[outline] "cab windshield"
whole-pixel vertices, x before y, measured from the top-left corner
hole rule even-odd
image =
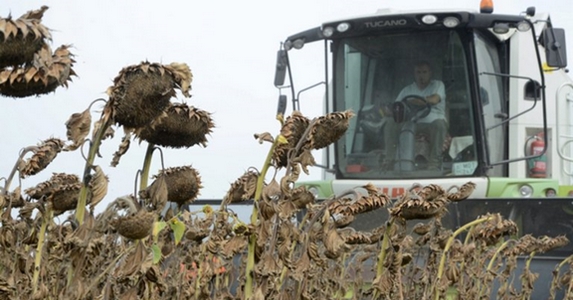
[[[470,94],[466,54],[459,34],[456,30],[446,31],[442,30],[388,34],[341,39],[333,42],[334,66],[334,111],[340,111],[350,109],[356,113],[345,136],[336,144],[336,165],[338,173],[344,178],[376,179],[381,178],[431,178],[449,176],[472,176],[477,166],[474,131],[474,120]]]

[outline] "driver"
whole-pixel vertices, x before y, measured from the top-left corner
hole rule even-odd
[[[415,98],[407,98],[407,96],[412,95],[418,96],[426,100],[430,107],[430,111],[428,115],[418,120],[416,124],[416,133],[424,133],[429,137],[430,147],[428,162],[428,169],[440,169],[441,162],[442,147],[447,133],[447,124],[445,114],[445,88],[443,82],[432,79],[432,73],[430,65],[427,61],[420,61],[414,65],[414,73],[415,81],[402,89],[395,101],[403,101],[405,97],[410,105],[423,107],[426,106],[425,101]],[[386,164],[392,164],[396,156],[396,150],[398,146],[399,134],[404,123],[396,123],[393,118],[388,118],[384,130],[384,142],[386,146]],[[391,111],[386,107],[383,114],[391,116]]]

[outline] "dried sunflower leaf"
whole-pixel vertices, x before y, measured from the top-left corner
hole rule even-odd
[[[130,145],[131,139],[131,132],[127,131],[126,131],[118,150],[114,153],[113,158],[111,164],[111,166],[116,167],[119,163],[120,159],[128,150]]]
[[[255,139],[257,139],[260,144],[263,144],[263,142],[268,142],[273,143],[274,141],[274,139],[272,135],[268,132],[263,132],[265,133],[255,134],[254,135]]]
[[[100,166],[94,166],[95,173],[89,183],[89,187],[91,190],[92,196],[89,208],[93,210],[96,205],[107,195],[108,189],[108,183],[109,181],[107,176],[103,172]]]
[[[166,179],[163,175],[162,177],[157,178],[157,180],[147,189],[140,191],[140,197],[145,199],[149,199],[150,205],[152,210],[162,211],[168,201],[168,189]]]
[[[88,135],[90,131],[91,125],[91,115],[88,108],[81,113],[73,113],[65,124],[67,129],[66,133],[68,140],[73,142],[73,144],[67,146],[65,150],[74,150],[80,147],[83,143],[85,139]]]
[[[173,219],[173,221],[169,222],[169,225],[172,230],[174,234],[175,243],[177,246],[180,242],[184,234],[185,230],[185,224],[177,219]]]

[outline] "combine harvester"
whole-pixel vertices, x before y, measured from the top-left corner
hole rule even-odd
[[[288,37],[278,52],[275,85],[280,90],[279,109],[284,111],[289,93],[294,110],[300,110],[300,96],[309,90],[324,89],[324,113],[351,109],[356,113],[345,136],[324,151],[322,166],[324,170],[322,180],[302,183],[320,198],[324,199],[348,189],[371,183],[393,198],[397,198],[414,185],[438,184],[447,189],[472,181],[477,186],[469,199],[450,206],[447,223],[456,228],[488,212],[497,212],[519,224],[521,234],[557,236],[564,233],[573,242],[573,144],[573,82],[567,74],[567,61],[564,29],[554,27],[548,14],[536,12],[532,6],[519,15],[493,14],[492,1],[482,1],[480,11],[462,10],[403,11],[381,10],[371,15],[325,23],[319,26]],[[547,298],[552,271],[558,262],[573,252],[570,244],[564,248],[537,256],[532,263],[532,270],[543,275],[536,282],[534,298]],[[414,81],[414,71],[422,73],[429,68],[436,83],[441,104],[429,103],[432,99],[400,91]],[[297,65],[297,58],[307,57],[313,47],[319,47],[313,62],[325,62],[316,78],[308,80],[310,67],[306,61]],[[445,137],[434,133],[438,130],[423,130],[437,105],[441,105],[437,118],[446,120]],[[386,219],[383,212],[374,212],[364,216],[355,226],[364,229],[374,228]],[[389,126],[398,127],[396,148],[392,149]],[[300,88],[295,84],[305,80],[311,83]]]

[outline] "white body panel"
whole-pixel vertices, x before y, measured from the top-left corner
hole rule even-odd
[[[559,131],[561,135],[569,135],[573,134],[571,116],[571,102],[566,99],[573,96],[573,85],[560,88],[564,83],[573,83],[570,77],[563,69],[552,71],[544,71],[547,114],[548,149],[546,153],[547,159],[547,177],[558,179],[560,184],[572,184],[572,178],[570,174],[571,163],[564,160],[558,154],[557,141],[561,146],[563,152],[571,154],[571,148],[573,144],[568,144],[563,147],[566,140],[562,137],[558,139],[557,134],[557,120],[559,120]],[[530,77],[540,83],[539,67],[537,63],[535,48],[532,41],[531,32],[517,32],[511,36],[510,52],[510,74],[525,77]],[[509,158],[523,157],[525,155],[526,143],[531,136],[543,131],[543,113],[541,100],[532,111],[511,121],[509,128]],[[510,80],[509,116],[513,116],[532,107],[533,101],[525,99],[525,87],[527,80]],[[520,161],[509,164],[509,178],[527,178],[527,161]],[[536,34],[539,35],[546,23],[541,21],[536,23]],[[541,59],[545,65],[545,56],[544,49],[539,47]],[[545,14],[539,14],[538,19],[545,20],[549,17]]]
[[[485,198],[487,193],[488,179],[484,177],[478,178],[471,177],[473,178],[440,178],[417,180],[352,180],[348,179],[342,180],[336,180],[332,181],[333,191],[335,195],[339,195],[349,190],[363,185],[367,183],[372,183],[384,193],[393,198],[397,197],[405,191],[411,188],[413,184],[418,184],[422,186],[426,186],[430,184],[438,184],[446,190],[448,190],[453,187],[458,187],[470,181],[476,184],[476,188],[470,198]],[[456,190],[452,190],[453,193]]]

